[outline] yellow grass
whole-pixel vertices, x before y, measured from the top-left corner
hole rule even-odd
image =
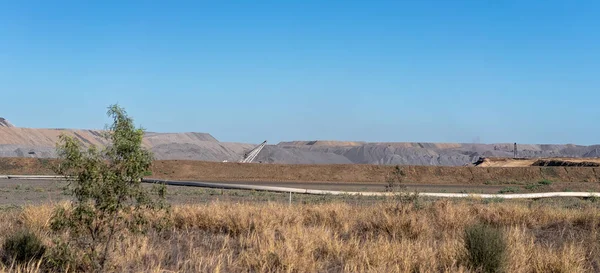
[[[169,216],[174,224],[165,232],[151,232],[144,236],[128,236],[118,244],[117,252],[111,257],[111,271],[118,272],[393,272],[474,272],[467,262],[467,251],[464,246],[464,229],[468,226],[480,222],[500,227],[504,232],[508,249],[507,272],[591,272],[598,255],[598,227],[600,223],[600,211],[592,206],[582,209],[572,209],[514,203],[474,204],[466,202],[436,201],[419,208],[410,203],[386,203],[364,206],[349,205],[341,203],[316,205],[252,204],[237,204],[218,202],[202,205],[183,205],[173,207]],[[28,228],[40,235],[45,243],[51,246],[53,237],[64,235],[51,233],[48,225],[53,206],[26,207],[18,212],[0,212],[0,240],[18,228]],[[0,272],[39,272],[39,262],[23,266],[5,265]]]

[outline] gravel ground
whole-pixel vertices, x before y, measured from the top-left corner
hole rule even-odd
[[[7,208],[60,202],[66,200],[71,197],[64,192],[68,182],[52,180],[28,180],[0,179],[0,208]],[[167,200],[173,204],[184,204],[203,203],[215,201],[252,202],[289,202],[289,194],[242,190],[228,190],[188,187],[175,186],[167,186]],[[424,185],[405,184],[407,192],[445,192],[492,193],[507,192],[505,193],[552,191],[551,189],[540,186],[532,189],[526,185],[515,185],[509,186],[497,185]],[[356,191],[384,191],[385,184],[361,183],[289,183],[261,182],[249,182],[247,184],[331,190]],[[367,204],[385,198],[371,197],[325,196],[295,194],[291,197],[293,202],[329,202],[338,200],[360,204]],[[594,185],[591,189],[589,183],[578,184],[574,183],[557,184],[560,187],[569,187],[577,191],[600,191],[600,187]],[[146,183],[147,188],[153,186]],[[242,182],[230,182],[237,184]]]

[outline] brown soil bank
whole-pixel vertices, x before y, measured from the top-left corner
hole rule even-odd
[[[153,177],[186,180],[231,181],[295,181],[302,182],[319,181],[342,182],[384,182],[393,177],[395,166],[369,165],[292,165],[220,163],[193,161],[156,161],[153,170]],[[537,182],[543,180],[549,180],[555,182],[600,182],[600,168],[560,167],[534,167],[512,168],[507,167],[489,168],[460,167],[420,166],[401,166],[402,172],[400,179],[407,183],[450,184],[501,184]]]
[[[155,161],[152,171],[152,177],[177,180],[221,181],[251,181],[312,182],[384,182],[393,177],[395,166],[367,165],[293,165],[222,163],[196,161],[167,160],[163,161]],[[543,180],[549,180],[555,182],[600,182],[600,168],[590,167],[524,167],[516,168],[506,167],[488,168],[466,167],[412,166],[400,166],[404,175],[400,175],[400,180],[409,183],[442,184],[503,184],[536,182]],[[23,158],[0,158],[0,174],[52,174],[51,166],[56,161],[45,159]]]

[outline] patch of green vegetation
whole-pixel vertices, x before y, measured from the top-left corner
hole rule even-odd
[[[522,182],[514,181],[493,181],[489,180],[484,182],[485,185],[520,185],[524,184]]]
[[[553,182],[547,179],[544,179],[540,181],[537,183],[540,185],[552,185]]]
[[[591,196],[587,198],[585,198],[589,201],[593,203],[598,203],[596,202],[600,201],[600,197],[595,195],[591,195]]]
[[[536,190],[541,186],[538,184],[529,184],[524,187],[524,188],[528,190]]]
[[[541,172],[545,175],[549,176],[553,176],[553,177],[557,176],[556,169],[553,167],[541,167]]]
[[[53,166],[51,166],[51,161],[48,159],[42,158],[40,158],[39,157],[38,162],[41,166],[45,168],[49,168]]]
[[[4,205],[0,205],[0,211],[5,211],[18,209],[18,210],[22,209],[22,207],[14,204],[6,204]]]
[[[42,240],[35,234],[28,230],[22,230],[10,235],[5,241],[2,247],[4,254],[3,259],[6,265],[14,262],[21,264],[41,259],[47,249],[43,244]]]
[[[385,187],[385,191],[388,192],[396,192],[405,190],[407,188],[402,184],[406,181],[405,180],[406,173],[403,168],[398,165],[394,167],[394,171],[387,175],[386,181],[387,183]]]
[[[544,180],[538,181],[537,184],[529,184],[524,187],[525,189],[530,190],[532,191],[537,190],[541,187],[546,186],[552,185],[553,182],[549,180],[545,179]]]
[[[112,144],[100,149],[93,146],[85,150],[80,141],[73,137],[61,134],[56,147],[61,162],[54,172],[62,176],[74,177],[69,186],[73,199],[70,206],[56,206],[50,220],[50,227],[53,232],[68,234],[68,236],[53,245],[63,245],[68,249],[77,249],[81,251],[81,257],[68,263],[59,263],[66,268],[51,271],[68,271],[72,268],[87,272],[106,272],[112,268],[110,257],[127,236],[140,235],[150,228],[161,229],[169,224],[165,218],[148,218],[153,213],[168,213],[169,204],[165,202],[166,186],[156,187],[154,192],[140,184],[145,173],[151,169],[152,155],[142,144],[144,130],[135,126],[132,118],[128,116],[124,109],[116,105],[111,105],[106,113],[114,121],[106,130],[106,140]]]
[[[497,192],[501,194],[508,193],[517,193],[521,191],[517,188],[513,187],[506,187]]]
[[[505,201],[507,199],[496,197],[492,197],[494,198],[487,198],[482,200],[483,205],[484,204],[501,203]]]

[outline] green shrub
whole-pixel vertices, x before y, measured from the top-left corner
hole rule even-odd
[[[46,248],[41,241],[35,234],[28,230],[22,230],[8,237],[3,244],[3,249],[4,253],[3,257],[5,263],[9,264],[13,262],[20,263],[26,263],[32,260],[38,260],[44,255]]]
[[[66,272],[70,269],[76,269],[75,272],[80,271],[86,271],[81,268],[81,263],[77,261],[77,260],[74,254],[67,244],[59,239],[53,240],[54,247],[48,249],[46,256],[44,258],[44,269],[48,272]]]
[[[497,192],[501,194],[506,193],[515,193],[519,192],[519,189],[514,187],[506,187]]]
[[[557,175],[556,168],[554,167],[540,167],[540,170],[543,175],[552,177],[556,177]]]
[[[501,203],[505,201],[506,199],[498,197],[495,197],[491,198],[485,199],[481,202],[484,204]]]
[[[551,185],[553,182],[547,179],[545,179],[540,181],[537,183],[540,185]]]
[[[465,246],[468,252],[469,264],[475,269],[485,272],[503,272],[503,270],[506,258],[506,244],[501,230],[487,225],[479,224],[467,228],[465,231]]]
[[[388,192],[392,192],[401,191],[406,189],[406,187],[402,185],[405,179],[406,174],[405,172],[398,164],[391,173],[387,175],[386,181],[387,183],[385,187],[385,191]]]
[[[540,184],[529,184],[525,186],[525,189],[530,190],[537,190],[540,186]]]

